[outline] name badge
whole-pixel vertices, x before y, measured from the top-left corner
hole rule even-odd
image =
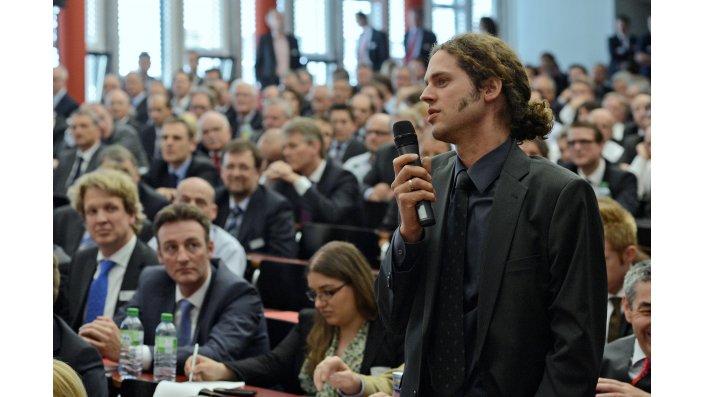
[[[261,248],[265,246],[265,243],[263,239],[262,238],[259,238],[252,240],[248,243],[251,250],[255,250]]]
[[[119,292],[119,296],[118,299],[120,301],[128,301],[134,296],[135,292],[135,290],[123,290]]]

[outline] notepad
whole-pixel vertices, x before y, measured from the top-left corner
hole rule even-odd
[[[160,381],[154,393],[153,397],[190,397],[198,395],[199,391],[205,388],[212,390],[215,388],[237,388],[244,387],[245,383],[241,382],[214,381],[198,382],[180,382]]]

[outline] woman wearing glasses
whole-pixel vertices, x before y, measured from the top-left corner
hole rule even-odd
[[[395,367],[403,363],[403,338],[394,337],[385,330],[378,318],[373,287],[373,277],[369,266],[360,251],[351,244],[342,242],[330,242],[319,249],[311,258],[307,277],[309,288],[307,295],[315,303],[315,309],[303,309],[299,315],[299,322],[274,350],[262,356],[231,362],[221,363],[199,355],[193,368],[194,380],[234,380],[261,387],[280,385],[289,393],[323,396],[337,396],[336,390],[328,385],[318,392],[313,381],[313,373],[317,364],[328,356],[339,356],[355,373],[370,374],[371,367]],[[189,359],[185,367],[185,373],[190,374],[192,365]]]

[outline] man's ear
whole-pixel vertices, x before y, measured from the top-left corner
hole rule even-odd
[[[497,78],[488,78],[484,83],[482,90],[484,97],[486,101],[491,101],[496,99],[501,94],[502,90],[502,81]]]

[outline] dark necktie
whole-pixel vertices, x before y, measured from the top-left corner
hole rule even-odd
[[[647,375],[649,374],[650,370],[650,358],[646,357],[643,364],[642,369],[638,375],[633,379],[631,383],[632,385],[636,385],[639,381]]]
[[[211,156],[211,160],[219,174],[221,169],[220,158],[218,152],[212,152]]]
[[[179,301],[180,315],[181,315],[180,322],[177,332],[178,338],[178,346],[187,346],[191,344],[191,318],[190,314],[193,307],[192,303],[186,299],[182,299]]]
[[[178,183],[178,177],[175,173],[169,172],[168,187],[175,188],[177,187]]]
[[[447,216],[445,237],[446,242],[444,259],[440,269],[439,284],[436,300],[435,309],[436,313],[434,338],[432,344],[430,358],[432,384],[437,395],[444,396],[454,396],[463,385],[465,372],[465,349],[463,313],[463,277],[465,262],[468,196],[472,183],[466,170],[457,175],[454,193]]]
[[[621,314],[620,305],[622,298],[620,297],[610,297],[609,300],[613,307],[613,310],[610,317],[609,321],[608,336],[607,341],[611,342],[619,338],[621,318]]]
[[[76,166],[74,172],[67,181],[67,185],[65,186],[69,187],[82,175],[81,170],[83,161],[83,157],[79,155],[77,155],[76,162]]]
[[[84,323],[88,323],[93,321],[99,316],[103,315],[108,288],[108,275],[110,271],[116,263],[113,261],[106,259],[102,259],[99,263],[100,269],[98,277],[91,282],[88,294]]]
[[[225,228],[230,234],[237,238],[239,232],[239,228],[241,223],[241,218],[244,212],[239,206],[235,206],[230,212],[228,217],[226,221]]]

